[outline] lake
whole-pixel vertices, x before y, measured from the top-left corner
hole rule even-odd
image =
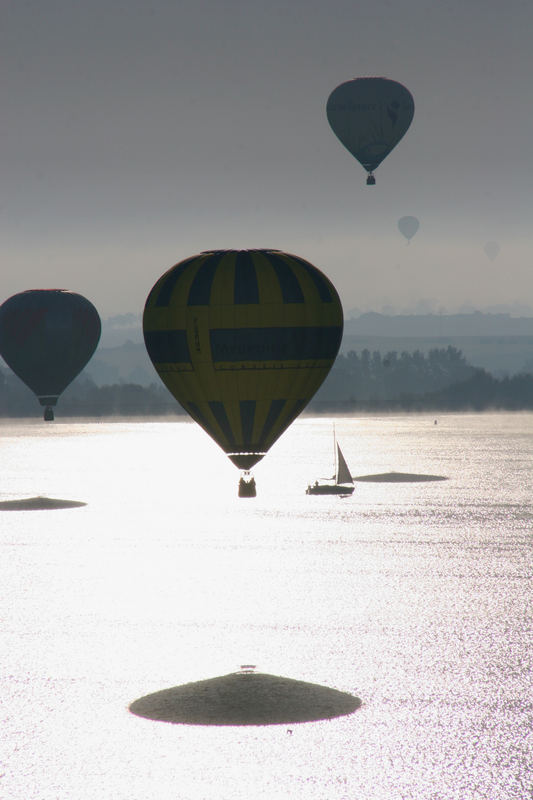
[[[255,469],[257,498],[237,498],[238,471],[197,425],[183,421],[70,421],[62,418],[59,403],[56,423],[26,420],[0,422],[1,665],[2,709],[0,797],[12,800],[273,800],[280,798],[350,800],[521,800],[532,797],[533,727],[532,663],[533,413],[369,415],[350,418],[304,417],[296,421]],[[353,476],[397,472],[445,477],[441,481],[357,482],[351,498],[306,496],[307,483],[333,474],[333,424]],[[207,682],[188,689],[188,707],[175,723],[133,713],[141,698],[195,682]],[[222,707],[224,686],[251,680],[240,700],[249,706],[250,724],[231,724]],[[254,701],[268,702],[269,687],[284,694],[288,717],[271,725],[255,712]],[[324,688],[358,699],[357,706],[331,718],[319,718]],[[204,725],[186,716],[199,697],[213,717]],[[292,702],[305,706],[308,722],[293,718]],[[31,498],[48,500],[22,508],[1,506]]]

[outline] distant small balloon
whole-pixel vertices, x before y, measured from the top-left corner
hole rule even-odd
[[[492,241],[486,243],[484,247],[484,251],[488,258],[492,261],[496,259],[500,252],[500,248],[499,243]]]
[[[417,232],[420,224],[418,219],[413,216],[405,216],[400,218],[398,222],[398,228],[402,234],[409,242]]]

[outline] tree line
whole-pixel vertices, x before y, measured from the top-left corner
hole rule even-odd
[[[468,364],[461,351],[454,347],[450,346],[442,349],[432,349],[426,354],[417,349],[414,353],[390,351],[383,355],[378,351],[371,352],[366,348],[359,353],[352,351],[338,356],[329,377],[316,395],[315,404],[331,401],[346,402],[357,407],[379,408],[395,402],[405,395],[419,395],[440,390],[455,383],[461,382],[471,377],[476,369]]]
[[[421,411],[426,410],[533,410],[533,375],[528,373],[497,379],[485,370],[469,365],[460,350],[450,346],[442,349],[435,348],[425,354],[418,350],[412,353],[391,351],[383,354],[366,350],[339,355],[327,379],[309,405],[308,410],[315,413],[387,410]],[[154,383],[147,387],[131,383],[118,383],[99,387],[84,373],[61,394],[58,411],[62,417],[150,416],[180,414],[186,414],[162,383]],[[0,368],[0,417],[35,417],[39,408],[34,394],[7,368]]]
[[[162,383],[154,383],[147,387],[132,383],[118,383],[98,387],[91,378],[81,375],[62,394],[58,402],[58,416],[63,417],[153,416],[185,413]],[[12,373],[0,367],[0,417],[34,417],[39,414],[39,404],[34,394]]]
[[[326,383],[321,388],[309,406],[317,411],[396,410],[414,411],[433,410],[533,410],[533,374],[526,373],[498,379],[485,370],[468,364],[462,352],[453,346],[432,349],[426,354],[419,352],[389,352],[383,355],[377,351],[364,350],[360,353],[353,351],[338,357]]]

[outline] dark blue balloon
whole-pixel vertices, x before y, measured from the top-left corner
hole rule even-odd
[[[37,396],[41,405],[45,406],[45,419],[53,419],[52,407],[56,404],[58,397],[85,366],[94,353],[100,337],[101,327],[100,317],[92,303],[82,296],[71,291],[50,289],[46,290],[30,290],[14,295],[0,306],[0,354],[13,371]]]
[[[414,101],[412,95],[401,83],[388,79],[379,77],[355,78],[341,84],[329,95],[326,112],[331,128],[342,143],[359,162],[369,174],[367,184],[371,185],[375,183],[373,172],[402,138],[409,127],[414,115]]]

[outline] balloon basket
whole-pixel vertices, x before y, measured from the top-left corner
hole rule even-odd
[[[248,472],[245,472],[241,477],[239,481],[238,488],[238,497],[256,497],[256,485],[254,477]]]

